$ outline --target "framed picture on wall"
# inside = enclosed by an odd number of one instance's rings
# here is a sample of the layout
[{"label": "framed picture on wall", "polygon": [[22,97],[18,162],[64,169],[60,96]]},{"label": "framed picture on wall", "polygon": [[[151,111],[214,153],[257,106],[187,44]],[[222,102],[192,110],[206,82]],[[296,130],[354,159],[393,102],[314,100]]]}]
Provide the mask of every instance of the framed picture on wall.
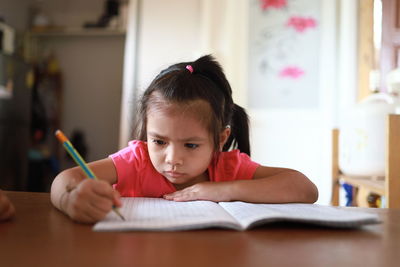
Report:
[{"label": "framed picture on wall", "polygon": [[253,0],[250,5],[249,16],[249,107],[256,109],[267,109],[271,108],[286,109],[314,109],[319,107],[319,60],[320,37],[319,24],[321,12],[321,4],[319,0]]}]

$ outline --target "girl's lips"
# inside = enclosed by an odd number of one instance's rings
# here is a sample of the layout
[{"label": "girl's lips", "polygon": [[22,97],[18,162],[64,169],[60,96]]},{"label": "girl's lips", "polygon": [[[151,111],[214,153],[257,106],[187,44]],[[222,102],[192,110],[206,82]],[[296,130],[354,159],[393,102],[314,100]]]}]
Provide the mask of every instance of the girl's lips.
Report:
[{"label": "girl's lips", "polygon": [[177,172],[171,171],[167,171],[164,173],[171,177],[176,178],[180,177],[184,175],[184,173]]}]

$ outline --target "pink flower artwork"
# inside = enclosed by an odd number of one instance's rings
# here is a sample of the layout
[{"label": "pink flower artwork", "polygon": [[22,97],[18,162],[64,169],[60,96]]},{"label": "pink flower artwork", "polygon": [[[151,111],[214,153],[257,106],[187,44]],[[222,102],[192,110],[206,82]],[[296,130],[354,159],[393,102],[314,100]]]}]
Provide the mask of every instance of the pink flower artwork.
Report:
[{"label": "pink flower artwork", "polygon": [[260,0],[261,5],[261,9],[264,11],[269,9],[272,8],[278,9],[283,8],[287,6],[287,0]]},{"label": "pink flower artwork", "polygon": [[296,66],[287,66],[280,71],[279,76],[283,78],[286,78],[297,79],[304,75],[305,72],[300,68]]},{"label": "pink flower artwork", "polygon": [[317,23],[316,24],[316,20],[314,18],[308,17],[293,16],[289,18],[287,24],[285,24],[289,27],[293,27],[297,32],[302,33],[308,28],[315,28]]}]

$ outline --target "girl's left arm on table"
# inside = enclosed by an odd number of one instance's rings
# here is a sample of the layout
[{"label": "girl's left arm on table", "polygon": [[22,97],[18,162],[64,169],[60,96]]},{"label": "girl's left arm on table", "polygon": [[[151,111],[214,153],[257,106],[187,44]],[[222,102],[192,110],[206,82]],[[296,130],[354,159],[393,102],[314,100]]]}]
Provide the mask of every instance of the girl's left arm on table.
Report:
[{"label": "girl's left arm on table", "polygon": [[224,201],[241,201],[257,203],[291,203],[295,202],[308,203],[312,203],[316,201],[318,197],[318,191],[315,185],[303,174],[294,170],[283,168],[276,168],[263,166],[259,166],[256,170],[252,180],[241,180],[222,182],[202,182],[164,196],[168,200],[180,201],[203,200],[208,200],[217,202]]},{"label": "girl's left arm on table", "polygon": [[290,203],[294,202],[309,203],[314,203],[318,198],[318,192],[317,188],[305,175],[298,171],[285,168],[277,168],[273,167],[259,166],[256,170],[252,180],[240,180],[232,182],[230,196],[231,200],[237,200],[249,202],[264,203]]}]

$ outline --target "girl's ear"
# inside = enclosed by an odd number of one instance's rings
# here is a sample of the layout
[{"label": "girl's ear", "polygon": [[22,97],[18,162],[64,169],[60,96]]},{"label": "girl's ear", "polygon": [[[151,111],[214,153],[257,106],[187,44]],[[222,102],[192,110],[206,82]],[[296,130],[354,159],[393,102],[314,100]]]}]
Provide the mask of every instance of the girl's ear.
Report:
[{"label": "girl's ear", "polygon": [[224,145],[227,141],[231,133],[231,129],[228,125],[220,134],[220,144],[219,142],[220,147],[220,151],[222,151]]}]

